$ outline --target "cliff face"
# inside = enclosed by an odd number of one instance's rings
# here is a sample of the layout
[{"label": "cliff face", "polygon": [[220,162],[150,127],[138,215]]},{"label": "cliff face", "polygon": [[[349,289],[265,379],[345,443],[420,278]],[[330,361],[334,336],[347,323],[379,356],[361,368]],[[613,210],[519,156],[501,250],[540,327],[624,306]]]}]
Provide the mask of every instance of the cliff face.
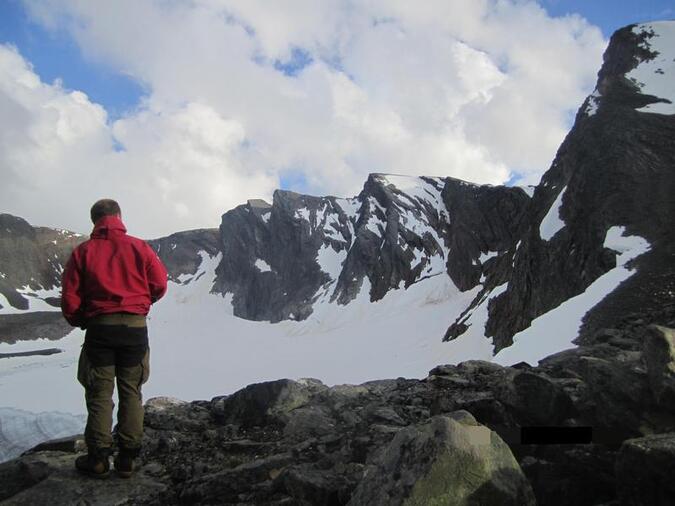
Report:
[{"label": "cliff face", "polygon": [[488,252],[506,248],[515,238],[529,198],[523,189],[474,185],[449,178],[423,178],[372,173],[357,198],[312,197],[284,191],[276,191],[271,205],[248,203],[225,214],[220,228],[223,255],[215,288],[220,293],[233,293],[234,314],[249,319],[263,320],[304,319],[312,313],[314,302],[328,300],[343,304],[349,304],[365,285],[371,301],[381,300],[390,290],[404,289],[431,276],[449,275],[462,290],[478,285],[482,272],[481,256]]},{"label": "cliff face", "polygon": [[17,341],[36,339],[40,337],[56,340],[66,335],[72,329],[57,311],[60,305],[60,291],[61,273],[73,248],[83,240],[83,236],[64,230],[59,230],[42,227],[34,227],[21,218],[6,214],[0,214],[0,342],[13,343]]},{"label": "cliff face", "polygon": [[73,248],[83,240],[83,236],[64,230],[60,230],[43,227],[34,227],[21,218],[6,214],[0,214],[0,292],[6,303],[0,302],[0,306],[10,306],[24,311],[30,308],[30,297],[39,298],[49,305],[59,307],[59,298],[60,276]]},{"label": "cliff face", "polygon": [[[487,277],[486,290],[508,281],[507,288],[490,302],[485,335],[493,336],[496,350],[510,345],[514,334],[530,326],[532,320],[584,291],[597,279],[615,266],[619,252],[606,246],[607,233],[614,227],[621,227],[624,236],[638,236],[646,239],[650,245],[649,252],[636,259],[633,266],[638,272],[586,315],[580,339],[589,341],[597,330],[612,325],[638,308],[651,307],[653,322],[664,323],[672,315],[675,298],[674,227],[675,201],[672,197],[675,187],[675,116],[668,110],[656,112],[648,108],[650,104],[665,104],[664,99],[643,93],[645,86],[630,75],[637,69],[667,55],[650,50],[650,44],[672,31],[672,22],[625,27],[613,35],[606,53],[596,89],[580,108],[573,127],[535,191],[526,215],[522,218],[517,245],[513,241],[494,277]],[[461,316],[449,330],[447,338],[461,334]],[[474,303],[474,308],[482,300],[480,295]],[[660,76],[658,67],[653,75]]]},{"label": "cliff face", "polygon": [[219,235],[217,229],[200,229],[174,233],[166,237],[147,241],[155,250],[167,269],[169,280],[181,284],[187,282],[196,274],[202,261],[202,255],[215,256],[220,252]]}]

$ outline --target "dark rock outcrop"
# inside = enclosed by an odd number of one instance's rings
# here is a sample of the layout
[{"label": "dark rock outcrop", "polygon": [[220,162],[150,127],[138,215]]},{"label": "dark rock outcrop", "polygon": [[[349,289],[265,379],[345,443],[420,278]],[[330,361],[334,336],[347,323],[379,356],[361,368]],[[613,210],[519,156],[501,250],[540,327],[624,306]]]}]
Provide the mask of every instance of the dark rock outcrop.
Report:
[{"label": "dark rock outcrop", "polygon": [[0,315],[0,343],[6,343],[13,344],[19,341],[42,339],[58,340],[65,336],[72,331],[72,327],[65,320],[59,311],[36,311],[24,313]]},{"label": "dark rock outcrop", "polygon": [[[672,464],[675,405],[657,403],[660,382],[654,383],[648,371],[651,350],[639,351],[653,327],[612,328],[608,341],[552,355],[538,366],[503,367],[483,360],[438,366],[423,380],[398,379],[329,387],[316,380],[281,380],[251,385],[231,395],[204,401],[185,402],[167,398],[152,399],[146,404],[145,435],[138,476],[128,488],[96,487],[72,470],[77,445],[62,441],[0,466],[0,488],[11,505],[41,501],[49,488],[55,490],[52,504],[67,504],[82,497],[99,504],[231,504],[262,505],[429,504],[452,496],[457,504],[535,504],[558,506],[596,506],[602,504],[667,504],[673,495],[667,473]],[[592,444],[522,444],[521,427],[547,427],[590,427]]]},{"label": "dark rock outcrop", "polygon": [[[13,308],[24,310],[29,308],[28,294],[40,290],[49,290],[60,287],[61,274],[73,248],[85,239],[84,236],[68,231],[41,227],[34,227],[21,218],[6,214],[0,214],[0,292]],[[45,302],[55,307],[59,307],[60,299],[56,296],[52,298],[46,298]]]},{"label": "dark rock outcrop", "polygon": [[[318,288],[331,280],[327,273],[321,271],[315,259],[324,240],[327,217],[335,213],[344,224],[346,219],[335,199],[304,196],[292,192],[276,191],[272,206],[266,207],[250,202],[224,214],[220,230],[224,260],[217,269],[216,289],[223,294],[229,292],[233,294],[234,315],[249,319],[277,321],[285,319],[305,319],[311,312],[311,304]],[[299,213],[300,209],[307,214],[305,220]],[[340,249],[339,241],[333,241]]]},{"label": "dark rock outcrop", "polygon": [[[490,303],[486,335],[493,336],[496,350],[509,346],[515,333],[528,327],[533,319],[583,291],[600,276],[615,266],[618,253],[603,246],[606,234],[611,227],[624,227],[625,235],[641,236],[649,242],[652,249],[634,262],[638,272],[586,315],[579,339],[587,344],[597,330],[608,327],[637,307],[655,307],[650,323],[664,324],[666,320],[658,307],[675,305],[675,231],[671,222],[675,212],[673,167],[675,163],[675,116],[639,111],[635,109],[659,99],[641,93],[638,86],[624,75],[643,61],[655,57],[642,43],[651,36],[645,32],[636,35],[633,25],[617,31],[611,38],[598,79],[593,110],[587,100],[577,114],[574,126],[559,149],[555,159],[535,190],[517,250],[511,252],[513,267],[508,263],[502,264],[506,270],[490,287],[508,280],[507,290]],[[543,237],[540,228],[547,215],[560,218],[564,225],[550,237]]]},{"label": "dark rock outcrop", "polygon": [[218,229],[199,229],[175,233],[163,238],[147,241],[155,250],[166,267],[170,280],[179,283],[187,282],[194,279],[203,260],[202,253],[212,258],[220,253],[220,245]]},{"label": "dark rock outcrop", "polygon": [[[506,256],[510,262],[514,249],[523,232],[530,203],[530,198],[521,187],[495,187],[487,185],[473,185],[448,177],[443,192],[443,200],[451,217],[449,228],[449,248],[452,253],[448,258],[448,274],[460,290],[467,290],[479,284],[481,275],[487,274],[493,287],[503,283],[498,267]],[[496,255],[482,263],[476,260],[489,251]]]},{"label": "dark rock outcrop", "polygon": [[[479,260],[487,252],[505,252],[514,247],[529,200],[523,189],[474,185],[450,178],[411,177],[372,173],[356,198],[313,197],[286,191],[275,191],[272,206],[248,203],[224,214],[220,229],[224,258],[217,270],[216,290],[222,293],[232,293],[235,315],[250,319],[277,321],[288,319],[303,320],[311,314],[313,304],[320,298],[347,304],[354,299],[367,281],[371,301],[379,300],[391,290],[407,287],[430,276],[448,274],[461,289],[468,289],[478,284],[486,269]],[[497,262],[486,262],[486,267]]]},{"label": "dark rock outcrop", "polygon": [[662,434],[633,439],[624,442],[619,453],[616,466],[617,487],[621,504],[633,506],[665,506],[675,504],[675,483],[672,478],[672,471],[675,467],[675,431],[667,434]]},{"label": "dark rock outcrop", "polygon": [[675,405],[675,332],[671,329],[655,325],[649,327],[643,342],[643,354],[651,389],[654,394],[654,399],[658,405],[666,407]]}]

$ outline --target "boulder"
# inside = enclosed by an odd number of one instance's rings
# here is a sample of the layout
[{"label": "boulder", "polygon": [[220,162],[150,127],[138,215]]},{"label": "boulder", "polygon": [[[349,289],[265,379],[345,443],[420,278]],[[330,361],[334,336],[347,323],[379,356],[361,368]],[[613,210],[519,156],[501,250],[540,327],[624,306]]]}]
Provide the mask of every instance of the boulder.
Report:
[{"label": "boulder", "polygon": [[671,411],[675,411],[675,330],[666,327],[650,324],[644,337],[643,346],[643,359],[646,365],[649,382],[655,400],[658,405]]},{"label": "boulder", "polygon": [[622,445],[616,464],[616,480],[618,496],[622,505],[639,506],[663,506],[675,504],[675,482],[673,478],[673,471],[675,467],[675,433],[666,433],[627,440]]},{"label": "boulder", "polygon": [[348,504],[352,506],[449,504],[456,505],[480,504],[485,506],[494,505],[535,505],[535,499],[532,490],[509,448],[496,433],[477,423],[473,416],[465,411],[458,411],[445,416],[435,416],[426,423],[401,429],[389,444],[374,458]]},{"label": "boulder", "polygon": [[238,391],[227,398],[218,400],[216,416],[220,423],[240,425],[244,427],[262,426],[268,423],[284,425],[288,420],[288,414],[293,410],[304,406],[314,393],[326,388],[319,380],[307,380],[295,381],[288,379],[281,379],[276,381],[264,382],[250,385]]},{"label": "boulder", "polygon": [[513,382],[516,395],[514,406],[524,422],[539,425],[552,425],[559,424],[573,414],[573,405],[569,397],[559,385],[544,374],[526,371],[522,371],[515,375]]}]

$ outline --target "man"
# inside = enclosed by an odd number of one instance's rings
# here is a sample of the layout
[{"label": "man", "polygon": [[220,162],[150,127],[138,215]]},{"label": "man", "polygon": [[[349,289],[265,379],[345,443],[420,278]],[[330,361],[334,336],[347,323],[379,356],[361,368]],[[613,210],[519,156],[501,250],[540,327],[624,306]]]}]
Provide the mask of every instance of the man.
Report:
[{"label": "man", "polygon": [[79,359],[78,379],[84,387],[88,416],[85,433],[88,455],[77,458],[75,465],[78,470],[92,476],[103,477],[110,471],[109,456],[112,452],[112,399],[115,377],[117,381],[119,404],[117,431],[118,453],[114,461],[115,470],[122,477],[131,477],[134,467],[134,460],[139,454],[143,433],[143,411],[141,385],[147,381],[149,373],[149,351],[146,318],[151,305],[165,295],[167,284],[167,272],[161,261],[146,242],[126,234],[119,205],[114,200],[104,199],[97,202],[91,207],[91,218],[94,228],[90,239],[77,247],[73,252],[63,273],[62,284],[62,313],[71,325],[86,329],[85,339]]}]

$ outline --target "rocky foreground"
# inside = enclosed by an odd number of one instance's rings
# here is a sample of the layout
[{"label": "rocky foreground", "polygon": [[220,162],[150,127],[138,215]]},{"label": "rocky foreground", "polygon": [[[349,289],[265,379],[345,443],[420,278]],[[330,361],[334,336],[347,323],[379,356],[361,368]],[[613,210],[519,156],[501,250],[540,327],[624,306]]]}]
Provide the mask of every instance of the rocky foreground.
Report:
[{"label": "rocky foreground", "polygon": [[[675,366],[675,331],[665,327],[645,326],[642,317],[627,318],[620,329],[605,329],[593,336],[595,342],[548,357],[536,368],[523,363],[509,368],[478,360],[436,367],[425,380],[395,379],[329,387],[316,380],[281,380],[251,385],[233,394],[206,401],[185,402],[166,398],[152,399],[146,403],[145,442],[138,473],[128,481],[112,475],[103,481],[78,476],[72,465],[77,454],[85,450],[79,437],[44,444],[18,459],[0,465],[0,499],[3,504],[80,504],[125,505],[210,504],[241,505],[619,505],[675,505]],[[522,444],[520,428],[533,426],[592,426],[592,444]]]}]

